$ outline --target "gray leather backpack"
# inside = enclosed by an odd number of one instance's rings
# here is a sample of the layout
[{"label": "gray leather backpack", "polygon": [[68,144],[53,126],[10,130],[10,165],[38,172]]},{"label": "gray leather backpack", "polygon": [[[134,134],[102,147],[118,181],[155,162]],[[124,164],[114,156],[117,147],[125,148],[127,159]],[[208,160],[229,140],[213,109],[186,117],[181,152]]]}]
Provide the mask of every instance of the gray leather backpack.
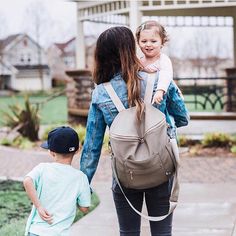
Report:
[{"label": "gray leather backpack", "polygon": [[177,179],[178,165],[178,149],[176,141],[169,138],[167,134],[167,125],[165,115],[151,104],[153,89],[155,81],[155,74],[149,74],[144,100],[145,108],[141,122],[138,122],[136,118],[136,108],[134,107],[126,109],[115,92],[110,82],[104,84],[105,88],[114,104],[119,112],[115,118],[110,128],[110,142],[112,154],[112,164],[113,174],[125,197],[126,197],[122,187],[137,189],[145,189],[155,187],[169,180],[174,174],[171,197],[170,198],[170,211],[164,216],[153,217],[144,215],[133,207],[127,198],[126,198],[131,207],[139,214],[148,220],[159,221],[165,218],[173,211],[177,204],[179,188]]}]

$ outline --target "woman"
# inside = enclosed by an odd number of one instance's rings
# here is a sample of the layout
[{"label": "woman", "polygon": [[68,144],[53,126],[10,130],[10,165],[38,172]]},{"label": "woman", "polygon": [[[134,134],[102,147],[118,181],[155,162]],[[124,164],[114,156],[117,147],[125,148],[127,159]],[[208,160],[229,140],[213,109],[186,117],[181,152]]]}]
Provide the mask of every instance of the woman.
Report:
[{"label": "woman", "polygon": [[[96,170],[100,156],[106,126],[110,127],[118,112],[106,91],[103,83],[110,81],[115,91],[126,108],[136,106],[137,118],[140,119],[143,109],[143,99],[147,78],[147,74],[143,72],[139,72],[142,68],[136,55],[136,51],[135,40],[131,30],[125,27],[113,27],[103,32],[99,37],[97,41],[95,53],[95,64],[93,76],[94,81],[97,85],[92,95],[92,100],[88,116],[86,137],[83,148],[81,159],[81,170],[87,175],[90,183]],[[171,188],[171,180],[159,186],[144,190],[124,189],[126,195],[137,210],[141,211],[145,194],[145,199],[149,215],[156,216],[165,214],[169,208],[169,199]],[[119,188],[115,180],[113,179],[112,191],[118,218],[121,236],[136,236],[140,235],[140,216],[135,213],[129,206]],[[178,96],[177,89],[173,84],[171,84],[166,95],[164,96],[164,100],[158,108],[166,115],[166,120],[169,124],[168,134],[171,136],[175,135],[173,126],[169,115],[174,117],[177,127],[187,125],[188,121],[188,114],[182,99]],[[151,231],[152,235],[164,236],[170,236],[172,227],[172,214],[165,219],[159,222],[150,222]]]}]

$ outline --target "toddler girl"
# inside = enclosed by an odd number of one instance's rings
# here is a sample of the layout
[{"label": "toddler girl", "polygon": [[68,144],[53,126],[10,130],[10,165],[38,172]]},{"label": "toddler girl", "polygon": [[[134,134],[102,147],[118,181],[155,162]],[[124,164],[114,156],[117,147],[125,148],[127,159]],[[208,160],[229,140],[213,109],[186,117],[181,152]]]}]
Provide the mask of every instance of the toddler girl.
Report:
[{"label": "toddler girl", "polygon": [[[163,95],[167,92],[168,87],[173,80],[173,70],[172,63],[169,57],[161,51],[162,48],[168,40],[167,33],[165,29],[162,25],[155,21],[146,21],[140,25],[137,29],[136,34],[136,38],[139,46],[144,55],[140,60],[143,66],[144,70],[149,73],[153,73],[159,70],[159,76],[157,88],[156,92],[153,99],[153,103],[155,102],[160,104],[163,99]],[[179,92],[182,98],[182,95],[179,90]]]}]

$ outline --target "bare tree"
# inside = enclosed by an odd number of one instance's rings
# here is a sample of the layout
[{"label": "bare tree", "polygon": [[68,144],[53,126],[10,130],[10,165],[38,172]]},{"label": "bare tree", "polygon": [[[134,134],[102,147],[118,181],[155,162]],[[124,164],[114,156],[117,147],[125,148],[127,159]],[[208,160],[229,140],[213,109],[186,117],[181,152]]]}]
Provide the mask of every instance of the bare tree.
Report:
[{"label": "bare tree", "polygon": [[229,51],[229,47],[227,46],[228,42],[220,37],[221,32],[217,32],[213,30],[209,30],[209,28],[204,28],[196,31],[192,38],[186,43],[185,51],[185,58],[189,60],[195,68],[197,68],[199,78],[202,74],[202,72],[206,72],[203,74],[209,74],[212,76],[219,76],[219,65],[230,55]]},{"label": "bare tree", "polygon": [[0,32],[0,39],[4,37],[5,36],[4,33],[5,33],[7,28],[7,24],[6,19],[3,13],[1,11],[0,13],[0,25],[1,23]]},{"label": "bare tree", "polygon": [[52,25],[52,21],[48,12],[47,11],[46,7],[43,5],[42,1],[36,0],[38,1],[31,2],[27,9],[26,8],[25,16],[26,16],[24,20],[25,22],[25,31],[30,33],[28,34],[35,40],[38,45],[38,60],[39,74],[41,82],[42,90],[44,87],[43,76],[42,65],[43,61],[42,60],[41,48],[45,43],[50,36],[51,36],[50,32],[50,28]]}]

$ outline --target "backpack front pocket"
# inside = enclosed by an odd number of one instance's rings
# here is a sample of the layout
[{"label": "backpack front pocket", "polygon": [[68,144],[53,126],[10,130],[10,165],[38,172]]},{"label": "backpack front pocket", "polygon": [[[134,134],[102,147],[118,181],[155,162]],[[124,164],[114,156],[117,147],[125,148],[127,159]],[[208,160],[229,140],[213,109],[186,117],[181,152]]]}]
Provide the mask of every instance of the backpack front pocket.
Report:
[{"label": "backpack front pocket", "polygon": [[152,188],[150,187],[155,187],[165,182],[169,179],[168,175],[166,175],[166,172],[161,160],[159,154],[156,154],[155,156],[146,160],[138,161],[127,159],[124,164],[126,179],[127,183],[123,184],[128,188],[141,189]]}]

